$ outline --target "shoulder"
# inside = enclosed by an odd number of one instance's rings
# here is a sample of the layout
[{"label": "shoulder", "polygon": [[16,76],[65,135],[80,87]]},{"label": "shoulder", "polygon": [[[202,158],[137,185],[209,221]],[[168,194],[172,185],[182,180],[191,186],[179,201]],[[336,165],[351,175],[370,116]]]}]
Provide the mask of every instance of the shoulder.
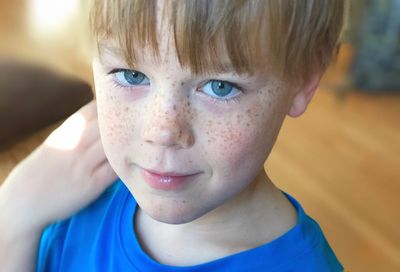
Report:
[{"label": "shoulder", "polygon": [[284,193],[298,211],[298,224],[291,230],[287,233],[288,243],[292,245],[289,251],[293,259],[293,265],[296,266],[297,271],[318,271],[335,272],[344,271],[342,266],[328,242],[324,234],[322,229],[318,223],[306,213],[300,203],[293,197],[286,193]]},{"label": "shoulder", "polygon": [[[42,234],[39,248],[38,263],[38,271],[57,271],[59,265],[65,260],[72,258],[71,254],[75,254],[78,249],[83,251],[88,249],[95,243],[102,232],[108,232],[119,218],[119,214],[115,211],[122,210],[126,198],[133,199],[122,181],[118,179],[108,188],[94,201],[86,207],[79,211],[70,218],[55,223],[47,227]],[[52,267],[48,270],[43,268]]]},{"label": "shoulder", "polygon": [[242,262],[247,264],[246,271],[266,271],[287,272],[291,271],[302,272],[309,272],[313,271],[324,272],[342,272],[343,268],[326,239],[321,228],[317,222],[305,213],[300,203],[291,196],[284,192],[284,194],[296,209],[298,216],[298,220],[296,225],[281,236],[266,244],[238,255]]},{"label": "shoulder", "polygon": [[120,179],[118,179],[109,187],[95,200],[87,206],[82,209],[78,211],[71,217],[61,221],[56,222],[45,229],[44,234],[61,230],[79,221],[82,226],[85,223],[90,224],[93,220],[97,219],[101,219],[105,214],[107,210],[111,207],[115,208],[115,206],[122,205],[124,199],[129,196],[130,193]]}]

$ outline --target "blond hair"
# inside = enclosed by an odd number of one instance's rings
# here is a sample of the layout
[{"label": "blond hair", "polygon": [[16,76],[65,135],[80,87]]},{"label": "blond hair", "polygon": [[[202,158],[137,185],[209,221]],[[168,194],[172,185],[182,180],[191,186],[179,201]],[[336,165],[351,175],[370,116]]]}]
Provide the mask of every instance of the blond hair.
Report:
[{"label": "blond hair", "polygon": [[[205,73],[211,68],[217,71],[225,69],[218,49],[223,47],[234,69],[239,73],[252,73],[267,61],[278,75],[293,81],[303,80],[315,72],[323,72],[331,62],[337,53],[340,37],[344,22],[345,0],[172,0],[163,2],[163,17],[168,19],[179,62],[184,67],[189,67],[193,73]],[[91,12],[91,28],[97,43],[107,39],[116,40],[128,64],[134,66],[138,54],[137,49],[146,47],[150,49],[154,56],[159,57],[159,45],[157,31],[157,0],[93,0]]]}]

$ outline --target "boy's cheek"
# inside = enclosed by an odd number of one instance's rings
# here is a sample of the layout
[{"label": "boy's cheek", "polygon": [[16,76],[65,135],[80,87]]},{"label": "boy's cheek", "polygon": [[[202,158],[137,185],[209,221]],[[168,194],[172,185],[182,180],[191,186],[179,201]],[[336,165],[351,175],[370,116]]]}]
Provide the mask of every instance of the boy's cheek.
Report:
[{"label": "boy's cheek", "polygon": [[139,130],[135,127],[127,116],[139,113],[125,106],[120,106],[106,102],[106,105],[100,106],[98,114],[99,116],[99,126],[102,137],[102,142],[107,159],[116,173],[120,176],[129,176],[126,158],[130,158],[133,154],[137,155],[140,151],[138,150],[137,141],[131,141],[138,137],[136,131]]},{"label": "boy's cheek", "polygon": [[[261,166],[269,154],[275,141],[282,123],[285,116],[283,108],[283,103],[278,99],[272,99],[270,96],[266,98],[260,99],[244,108],[237,114],[230,116],[228,120],[210,121],[201,130],[206,131],[205,138],[202,142],[204,146],[204,156],[210,160],[213,164],[224,165],[225,170],[234,172],[238,169],[244,169],[244,165],[251,168]],[[212,152],[212,154],[206,154],[206,152]]]},{"label": "boy's cheek", "polygon": [[252,160],[256,158],[261,149],[264,149],[264,146],[269,144],[264,138],[268,137],[260,123],[247,117],[236,117],[243,120],[229,122],[221,126],[216,125],[211,125],[207,131],[205,140],[203,140],[205,146],[204,151],[204,157],[215,164],[219,165],[224,164],[227,171],[242,168],[244,162],[250,158]]},{"label": "boy's cheek", "polygon": [[114,99],[110,97],[105,100],[99,101],[98,111],[99,125],[101,133],[104,138],[103,140],[109,145],[117,147],[118,146],[126,146],[133,139],[136,129],[133,124],[131,120],[138,120],[139,112],[133,108],[126,105],[123,105],[117,102],[117,100],[112,100]]}]

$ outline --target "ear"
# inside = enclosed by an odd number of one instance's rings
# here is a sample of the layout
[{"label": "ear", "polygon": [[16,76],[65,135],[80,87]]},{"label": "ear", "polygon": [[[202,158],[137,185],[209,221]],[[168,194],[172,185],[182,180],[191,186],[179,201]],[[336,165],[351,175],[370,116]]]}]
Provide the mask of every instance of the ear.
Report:
[{"label": "ear", "polygon": [[292,100],[288,115],[292,117],[298,117],[304,113],[307,108],[307,107],[315,93],[319,84],[322,75],[319,73],[314,73],[308,80],[304,82],[300,88],[296,91]]}]

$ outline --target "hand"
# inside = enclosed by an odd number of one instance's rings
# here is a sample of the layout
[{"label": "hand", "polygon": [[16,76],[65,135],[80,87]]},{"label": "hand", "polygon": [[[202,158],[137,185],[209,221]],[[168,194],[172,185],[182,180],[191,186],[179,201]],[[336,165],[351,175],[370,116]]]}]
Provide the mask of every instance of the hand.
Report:
[{"label": "hand", "polygon": [[3,215],[10,224],[19,228],[18,231],[24,233],[42,229],[47,225],[57,220],[67,218],[97,198],[112,182],[116,180],[117,176],[109,164],[104,152],[100,138],[97,115],[95,99],[70,117],[57,129],[35,150],[25,159],[16,166],[0,188],[0,208]]}]

